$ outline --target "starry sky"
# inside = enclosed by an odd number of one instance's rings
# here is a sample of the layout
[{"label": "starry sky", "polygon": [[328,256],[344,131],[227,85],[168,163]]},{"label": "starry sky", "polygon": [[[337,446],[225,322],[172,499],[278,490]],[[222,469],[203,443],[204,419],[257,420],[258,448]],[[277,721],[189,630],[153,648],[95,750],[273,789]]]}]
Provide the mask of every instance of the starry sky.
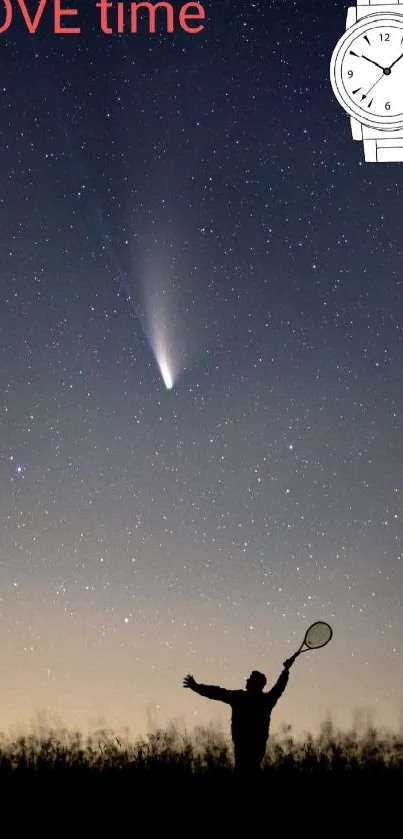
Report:
[{"label": "starry sky", "polygon": [[203,683],[241,689],[252,668],[263,671],[272,685],[312,621],[323,619],[331,623],[335,635],[327,648],[301,656],[292,669],[289,686],[272,715],[273,731],[286,721],[297,731],[314,731],[329,711],[341,727],[371,708],[377,724],[395,726],[403,708],[402,354],[403,164],[365,164],[362,144],[352,141],[349,120],[333,96],[329,78],[330,54],[345,29],[347,2],[205,0],[205,30],[195,36],[179,30],[104,35],[92,4],[77,1],[83,31],[77,36],[55,35],[50,4],[35,35],[30,35],[17,11],[9,30],[1,34],[0,223],[0,458],[1,482],[0,604],[1,730],[23,727],[40,711],[84,732],[105,723],[116,731],[128,725],[133,737],[155,724],[182,718],[188,727],[216,722],[229,732],[229,710],[181,687],[187,672]]}]

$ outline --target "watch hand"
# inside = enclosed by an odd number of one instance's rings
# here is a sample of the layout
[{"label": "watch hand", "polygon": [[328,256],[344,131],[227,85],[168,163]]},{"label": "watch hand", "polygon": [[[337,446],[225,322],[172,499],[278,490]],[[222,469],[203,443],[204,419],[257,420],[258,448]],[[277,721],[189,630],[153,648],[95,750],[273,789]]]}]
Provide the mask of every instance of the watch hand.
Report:
[{"label": "watch hand", "polygon": [[384,76],[384,73],[372,86],[366,93],[362,95],[361,100],[362,101],[366,98],[373,89],[379,82]]},{"label": "watch hand", "polygon": [[399,61],[400,61],[401,58],[403,58],[403,53],[390,65],[389,69],[390,71],[392,67]]},{"label": "watch hand", "polygon": [[383,71],[388,68],[385,68],[381,66],[381,65],[364,55],[361,56],[361,57],[380,68]]}]

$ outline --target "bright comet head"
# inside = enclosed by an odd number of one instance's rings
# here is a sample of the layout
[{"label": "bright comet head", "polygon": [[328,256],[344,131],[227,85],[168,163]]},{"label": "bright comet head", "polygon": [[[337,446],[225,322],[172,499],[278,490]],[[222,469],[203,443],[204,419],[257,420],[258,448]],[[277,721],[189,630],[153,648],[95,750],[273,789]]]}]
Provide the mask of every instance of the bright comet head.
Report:
[{"label": "bright comet head", "polygon": [[167,362],[161,362],[159,366],[160,366],[160,369],[163,380],[167,389],[172,389],[173,385],[173,380],[170,372],[166,363]]}]

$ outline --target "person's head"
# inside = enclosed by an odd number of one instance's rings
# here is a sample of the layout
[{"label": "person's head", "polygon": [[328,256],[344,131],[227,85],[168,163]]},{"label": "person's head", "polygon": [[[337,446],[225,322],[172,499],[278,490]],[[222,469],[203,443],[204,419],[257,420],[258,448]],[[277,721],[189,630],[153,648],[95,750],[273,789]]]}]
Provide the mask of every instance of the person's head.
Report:
[{"label": "person's head", "polygon": [[246,690],[250,692],[257,693],[262,692],[266,684],[266,676],[258,671],[252,671],[246,682]]}]

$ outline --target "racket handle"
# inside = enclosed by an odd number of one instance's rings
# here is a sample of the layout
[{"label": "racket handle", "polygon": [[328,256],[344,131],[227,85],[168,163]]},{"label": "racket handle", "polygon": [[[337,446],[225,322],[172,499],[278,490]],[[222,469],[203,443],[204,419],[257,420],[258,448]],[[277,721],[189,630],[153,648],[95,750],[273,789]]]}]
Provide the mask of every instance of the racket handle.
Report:
[{"label": "racket handle", "polygon": [[299,651],[294,654],[294,655],[287,659],[283,662],[283,666],[287,668],[288,669],[291,667],[295,660],[298,656],[299,655]]}]

